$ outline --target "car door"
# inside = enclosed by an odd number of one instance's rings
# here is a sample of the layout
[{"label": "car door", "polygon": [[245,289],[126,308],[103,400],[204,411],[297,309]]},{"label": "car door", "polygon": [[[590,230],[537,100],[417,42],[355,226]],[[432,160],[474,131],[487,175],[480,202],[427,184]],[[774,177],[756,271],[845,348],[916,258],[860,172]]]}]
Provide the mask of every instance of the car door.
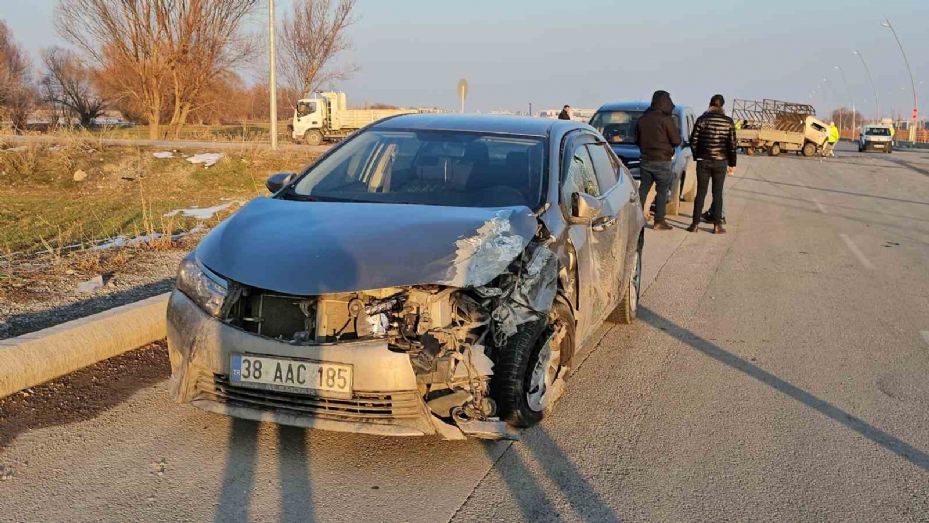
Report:
[{"label": "car door", "polygon": [[603,217],[610,216],[591,225],[595,234],[601,233],[604,237],[608,236],[611,243],[608,270],[604,271],[604,288],[607,309],[611,310],[613,306],[619,303],[622,278],[626,271],[628,256],[627,250],[628,224],[630,220],[630,194],[618,185],[619,171],[607,143],[599,142],[585,145],[592,160],[603,204]]},{"label": "car door", "polygon": [[596,142],[593,134],[581,133],[569,139],[564,150],[561,202],[565,216],[571,216],[572,194],[585,193],[597,198],[601,206],[599,214],[591,223],[571,225],[569,232],[578,254],[579,339],[584,339],[604,315],[609,312],[610,298],[609,289],[615,270],[615,260],[611,259],[615,248],[617,213],[618,207],[612,202],[613,196],[601,194],[591,157],[586,146]]}]

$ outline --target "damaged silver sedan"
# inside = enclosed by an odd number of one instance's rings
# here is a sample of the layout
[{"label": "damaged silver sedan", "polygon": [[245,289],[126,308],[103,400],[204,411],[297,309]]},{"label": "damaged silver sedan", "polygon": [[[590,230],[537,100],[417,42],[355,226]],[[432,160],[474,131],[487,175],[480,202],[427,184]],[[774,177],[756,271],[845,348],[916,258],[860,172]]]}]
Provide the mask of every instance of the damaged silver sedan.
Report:
[{"label": "damaged silver sedan", "polygon": [[643,220],[633,179],[595,129],[577,122],[523,118],[408,114],[374,123],[333,149],[300,174],[278,174],[267,180],[274,196],[254,200],[207,235],[194,252],[182,262],[168,311],[168,338],[174,398],[206,410],[238,417],[328,430],[403,436],[437,434],[447,439],[513,437],[512,427],[532,426],[552,409],[581,349],[605,319],[628,323],[635,319],[642,265]]}]

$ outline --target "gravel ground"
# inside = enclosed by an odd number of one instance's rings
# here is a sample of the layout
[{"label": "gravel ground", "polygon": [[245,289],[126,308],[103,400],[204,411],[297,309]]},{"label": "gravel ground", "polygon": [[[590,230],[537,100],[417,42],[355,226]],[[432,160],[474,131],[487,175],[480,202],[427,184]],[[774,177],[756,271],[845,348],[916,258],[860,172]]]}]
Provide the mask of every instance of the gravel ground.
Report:
[{"label": "gravel ground", "polygon": [[[166,379],[170,374],[166,344],[162,341],[101,362],[39,386],[15,394],[0,400],[0,450],[10,444],[18,434],[30,430],[87,420],[120,403],[135,391]],[[0,467],[0,477],[4,473]]]},{"label": "gravel ground", "polygon": [[[193,244],[187,243],[170,250],[156,250],[140,248],[129,248],[107,254],[105,259],[88,261],[86,253],[54,261],[40,259],[14,265],[13,273],[17,276],[0,281],[0,339],[15,337],[172,290],[178,264]],[[102,274],[106,285],[91,293],[79,293],[76,288],[80,283]]]}]

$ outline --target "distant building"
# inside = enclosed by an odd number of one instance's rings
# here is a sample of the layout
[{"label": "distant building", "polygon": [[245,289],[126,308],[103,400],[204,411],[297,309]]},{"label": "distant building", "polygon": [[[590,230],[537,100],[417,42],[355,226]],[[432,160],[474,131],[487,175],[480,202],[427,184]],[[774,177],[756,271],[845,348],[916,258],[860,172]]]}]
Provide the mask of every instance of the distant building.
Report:
[{"label": "distant building", "polygon": [[[595,113],[597,109],[573,108],[572,106],[572,120],[580,122],[587,123]],[[554,119],[558,117],[562,109],[548,109],[540,112],[539,115],[544,118],[550,118]]]}]

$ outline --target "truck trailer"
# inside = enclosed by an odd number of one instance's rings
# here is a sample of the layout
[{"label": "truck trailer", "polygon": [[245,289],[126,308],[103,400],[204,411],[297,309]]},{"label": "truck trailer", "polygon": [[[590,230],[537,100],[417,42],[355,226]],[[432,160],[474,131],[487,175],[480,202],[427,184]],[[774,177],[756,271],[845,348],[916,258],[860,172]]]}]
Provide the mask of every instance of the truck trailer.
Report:
[{"label": "truck trailer", "polygon": [[326,141],[338,141],[355,131],[378,120],[392,116],[419,112],[414,109],[347,109],[345,92],[321,92],[312,97],[298,100],[290,127],[292,139],[298,142],[302,141],[309,145],[319,145]]},{"label": "truck trailer", "polygon": [[748,155],[765,151],[772,156],[777,156],[783,151],[797,151],[808,157],[821,153],[828,140],[828,125],[815,118],[815,108],[809,105],[766,99],[760,101],[736,99],[733,104],[732,115],[738,126],[736,133],[738,145]]}]

